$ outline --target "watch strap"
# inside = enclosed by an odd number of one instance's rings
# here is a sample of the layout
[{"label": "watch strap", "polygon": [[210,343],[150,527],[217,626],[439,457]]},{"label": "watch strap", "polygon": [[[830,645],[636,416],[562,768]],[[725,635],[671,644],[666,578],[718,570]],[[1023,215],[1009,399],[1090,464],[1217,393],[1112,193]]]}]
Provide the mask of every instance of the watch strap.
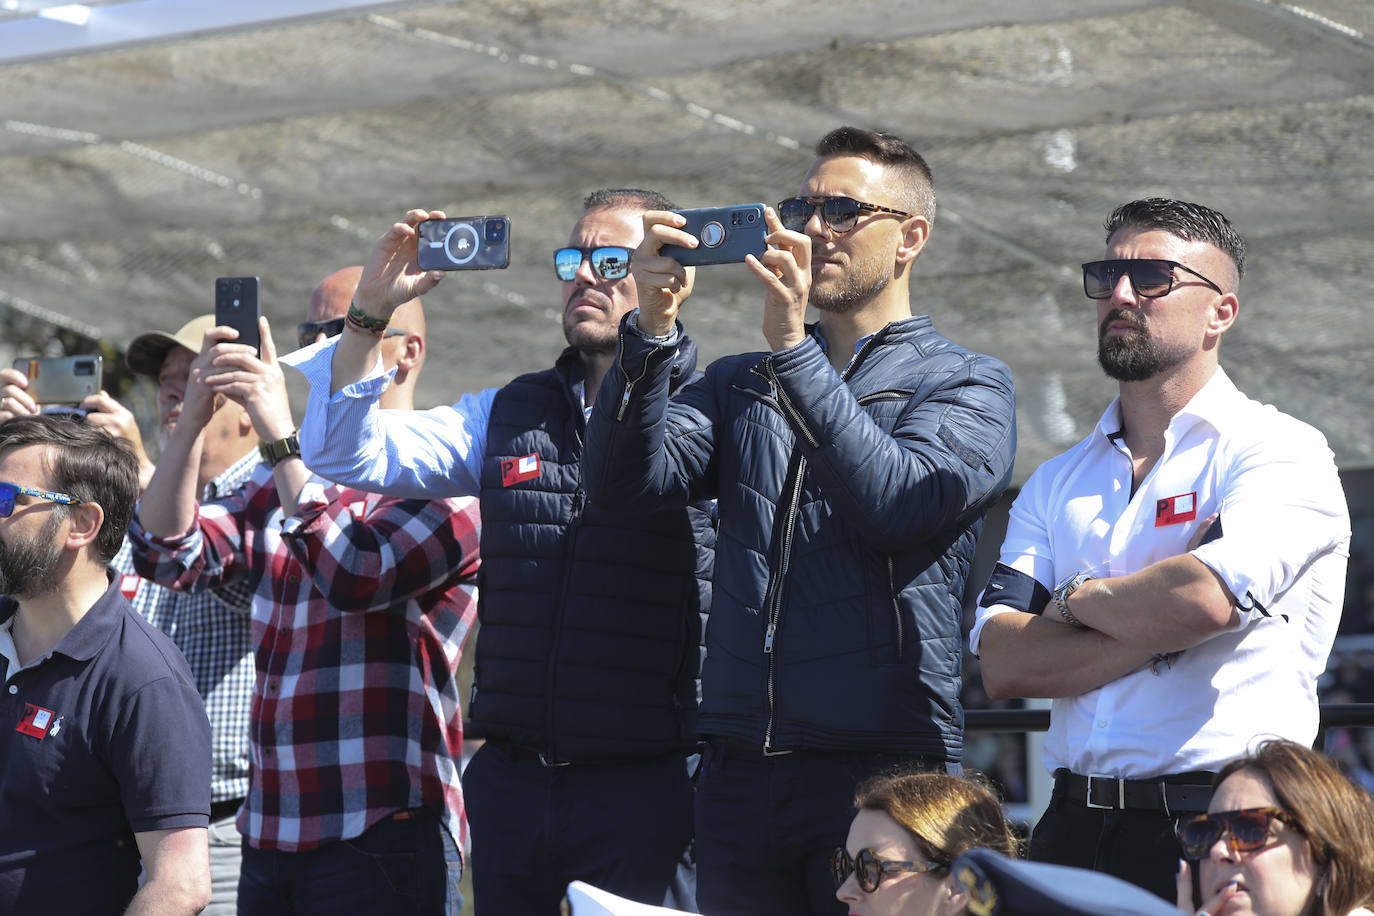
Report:
[{"label": "watch strap", "polygon": [[260,442],[259,451],[262,458],[270,467],[274,468],[282,461],[292,456],[297,456],[301,454],[297,432],[293,432],[285,438],[271,442]]}]

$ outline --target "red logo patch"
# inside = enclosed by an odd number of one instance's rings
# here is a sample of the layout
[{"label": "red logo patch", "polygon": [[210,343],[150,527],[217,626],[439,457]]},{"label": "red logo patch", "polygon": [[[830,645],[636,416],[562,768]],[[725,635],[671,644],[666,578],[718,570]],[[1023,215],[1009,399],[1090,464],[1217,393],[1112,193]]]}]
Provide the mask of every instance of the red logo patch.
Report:
[{"label": "red logo patch", "polygon": [[53,720],[55,712],[26,702],[23,716],[16,728],[18,732],[41,739],[45,737]]},{"label": "red logo patch", "polygon": [[501,464],[502,478],[502,486],[507,487],[529,480],[537,478],[540,472],[540,460],[538,454],[531,454],[523,457],[503,460]]},{"label": "red logo patch", "polygon": [[1182,523],[1194,520],[1197,516],[1197,492],[1192,492],[1158,500],[1156,506],[1155,527],[1163,527]]}]

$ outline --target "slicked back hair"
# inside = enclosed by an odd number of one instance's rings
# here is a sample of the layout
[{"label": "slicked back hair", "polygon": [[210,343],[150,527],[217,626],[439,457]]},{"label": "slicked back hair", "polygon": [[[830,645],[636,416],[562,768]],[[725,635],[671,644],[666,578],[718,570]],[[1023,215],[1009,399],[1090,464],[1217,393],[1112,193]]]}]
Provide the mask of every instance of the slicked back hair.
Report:
[{"label": "slicked back hair", "polygon": [[[85,503],[97,503],[103,511],[103,523],[94,543],[97,556],[107,565],[118,553],[133,515],[139,492],[138,461],[130,443],[68,414],[41,414],[15,417],[0,424],[0,453],[31,445],[46,446],[47,454],[44,463],[49,479],[44,483],[52,489],[70,495]],[[55,511],[70,511],[64,504],[54,504]]]},{"label": "slicked back hair", "polygon": [[885,166],[895,179],[890,190],[901,202],[901,209],[923,217],[933,225],[936,208],[936,201],[931,170],[925,159],[906,141],[893,134],[850,126],[833,129],[818,141],[815,152],[818,157],[857,156]]},{"label": "slicked back hair", "polygon": [[1227,217],[1218,211],[1201,204],[1166,198],[1155,197],[1132,201],[1115,209],[1104,226],[1107,240],[1124,227],[1139,231],[1161,230],[1186,241],[1211,244],[1227,255],[1234,264],[1237,284],[1244,274],[1245,243]]},{"label": "slicked back hair", "polygon": [[584,212],[612,209],[655,210],[670,210],[677,209],[677,205],[660,193],[651,190],[632,188],[598,189],[587,195],[583,202]]}]

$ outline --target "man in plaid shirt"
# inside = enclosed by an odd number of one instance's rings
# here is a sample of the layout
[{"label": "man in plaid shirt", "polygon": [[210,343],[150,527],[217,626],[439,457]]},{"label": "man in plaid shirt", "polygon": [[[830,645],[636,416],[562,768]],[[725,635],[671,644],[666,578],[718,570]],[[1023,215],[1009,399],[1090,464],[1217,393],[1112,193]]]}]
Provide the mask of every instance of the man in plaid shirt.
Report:
[{"label": "man in plaid shirt", "polygon": [[[204,350],[193,364],[183,411],[131,528],[139,573],[171,587],[190,590],[247,580],[254,588],[252,626],[257,674],[251,717],[251,781],[237,824],[246,841],[239,891],[239,913],[326,913],[459,912],[460,845],[467,839],[459,777],[461,720],[456,673],[460,648],[474,619],[479,521],[474,499],[389,499],[314,479],[301,462],[275,350],[265,319],[261,358],[222,328],[206,333]],[[245,405],[262,440],[266,461],[232,497],[197,506],[192,492],[203,427],[222,396]],[[386,339],[383,359],[398,370],[386,406],[409,410],[424,352],[423,313],[417,300],[406,306],[405,332]],[[359,270],[349,269],[327,277],[311,299],[312,325],[345,313]]]}]

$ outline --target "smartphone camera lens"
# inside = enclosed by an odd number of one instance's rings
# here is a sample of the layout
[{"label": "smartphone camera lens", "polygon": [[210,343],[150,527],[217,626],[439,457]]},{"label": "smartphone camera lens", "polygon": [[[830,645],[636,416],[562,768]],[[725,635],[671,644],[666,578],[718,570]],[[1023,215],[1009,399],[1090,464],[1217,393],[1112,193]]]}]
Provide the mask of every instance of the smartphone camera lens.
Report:
[{"label": "smartphone camera lens", "polygon": [[491,219],[486,222],[485,227],[485,239],[488,244],[499,244],[504,241],[506,233],[506,225],[504,220],[498,219]]}]

